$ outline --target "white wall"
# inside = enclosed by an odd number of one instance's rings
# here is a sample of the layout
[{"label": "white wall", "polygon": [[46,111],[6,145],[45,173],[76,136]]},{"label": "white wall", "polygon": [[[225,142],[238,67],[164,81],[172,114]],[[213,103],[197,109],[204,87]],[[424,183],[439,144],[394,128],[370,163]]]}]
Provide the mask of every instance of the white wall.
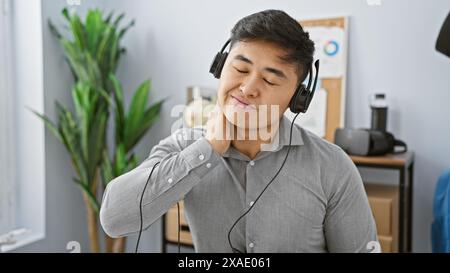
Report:
[{"label": "white wall", "polygon": [[[251,13],[269,8],[282,9],[297,19],[346,14],[350,15],[349,52],[346,112],[346,125],[350,127],[369,127],[370,115],[367,96],[375,90],[384,89],[391,103],[388,129],[401,139],[406,141],[416,154],[414,202],[413,251],[430,251],[430,226],[432,219],[432,200],[436,180],[443,170],[450,167],[450,129],[447,119],[450,115],[450,107],[444,104],[450,101],[450,59],[434,51],[434,45],[438,31],[450,8],[449,0],[382,0],[382,6],[368,6],[365,0],[324,0],[246,1],[230,0],[225,2],[200,0],[181,1],[143,0],[124,1],[120,0],[82,1],[81,6],[76,8],[83,12],[90,6],[97,4],[106,11],[113,10],[126,12],[126,19],[136,18],[136,24],[125,38],[127,53],[122,59],[118,73],[125,90],[133,90],[146,78],[152,78],[152,90],[151,99],[157,99],[170,95],[171,99],[164,107],[161,121],[153,128],[139,147],[139,155],[143,158],[158,141],[170,134],[170,127],[174,119],[169,116],[171,106],[185,102],[187,86],[197,84],[216,87],[218,82],[208,73],[210,61],[228,37],[230,30],[237,20]],[[87,248],[86,233],[81,227],[85,226],[83,206],[80,192],[70,181],[72,172],[67,155],[62,147],[50,134],[46,133],[46,151],[48,239],[25,249],[31,251],[63,251],[67,240],[79,240]],[[44,22],[44,66],[45,112],[54,117],[53,100],[58,99],[64,104],[71,103],[67,88],[72,80],[67,66],[62,59],[60,47],[50,35]],[[43,0],[43,22],[49,17],[59,25],[62,21],[59,12],[66,1]],[[145,234],[142,247],[143,251],[158,251],[160,242],[160,227],[158,223]],[[380,180],[385,178],[364,170],[364,176]]]},{"label": "white wall", "polygon": [[[44,130],[43,123],[24,107],[27,106],[39,112],[47,114],[54,120],[53,100],[57,99],[66,104],[67,99],[62,94],[69,94],[68,89],[70,82],[70,76],[69,71],[63,61],[51,56],[60,55],[58,48],[51,39],[46,22],[42,20],[42,13],[46,13],[46,5],[41,5],[40,1],[19,0],[13,3],[14,16],[15,52],[16,77],[15,82],[18,93],[16,100],[17,112],[20,119],[18,131],[17,154],[18,152],[17,169],[18,181],[27,181],[21,187],[36,187],[36,183],[41,183],[40,177],[43,177],[44,191],[43,213],[36,214],[36,209],[25,209],[18,203],[19,222],[23,222],[30,214],[45,220],[45,238],[37,242],[15,250],[19,252],[64,252],[68,241],[76,240],[87,245],[86,232],[79,227],[85,225],[85,219],[79,191],[71,180],[73,173],[70,166],[69,158],[66,154],[63,147],[51,134],[48,130]],[[33,200],[35,206],[41,206],[40,192],[29,192],[23,197],[24,190],[19,190],[19,199]],[[38,62],[31,66],[29,64],[30,57]],[[36,134],[29,134],[30,127],[35,129]],[[22,20],[28,23],[21,24]]]},{"label": "white wall", "polygon": [[14,135],[14,155],[10,160],[13,165],[15,178],[14,182],[15,194],[14,209],[15,207],[14,228],[25,228],[30,231],[27,236],[21,238],[20,243],[14,246],[41,239],[45,236],[45,178],[44,143],[44,127],[26,107],[42,112],[44,108],[43,88],[43,64],[41,22],[41,5],[39,1],[32,1],[19,0],[9,3],[8,14],[11,18],[12,39],[11,43],[13,47],[11,59],[13,64],[11,68],[13,95],[13,122],[15,126]]}]

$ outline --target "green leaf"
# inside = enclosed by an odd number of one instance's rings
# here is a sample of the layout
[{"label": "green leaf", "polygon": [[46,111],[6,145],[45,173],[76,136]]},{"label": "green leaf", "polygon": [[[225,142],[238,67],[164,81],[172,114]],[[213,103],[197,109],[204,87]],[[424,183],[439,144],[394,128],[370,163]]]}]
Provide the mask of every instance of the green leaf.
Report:
[{"label": "green leaf", "polygon": [[84,193],[85,193],[93,208],[96,213],[99,214],[100,210],[100,205],[97,200],[96,198],[87,184],[82,182],[78,179],[74,178],[75,183],[80,186],[80,187]]},{"label": "green leaf", "polygon": [[115,176],[119,176],[117,175],[122,174],[125,169],[126,165],[126,157],[125,148],[123,144],[121,142],[116,148],[116,152],[114,162],[114,172]]},{"label": "green leaf", "polygon": [[73,36],[79,48],[83,51],[86,47],[86,43],[85,30],[83,25],[78,15],[75,14],[71,19],[70,24],[71,22],[71,28]]},{"label": "green leaf", "polygon": [[69,12],[67,8],[65,8],[62,10],[62,14],[66,19],[66,20],[70,22],[71,20],[71,16],[70,18]]},{"label": "green leaf", "polygon": [[51,21],[49,18],[48,23],[48,25],[51,33],[59,40],[62,36]]},{"label": "green leaf", "polygon": [[133,136],[138,127],[139,124],[144,115],[145,107],[146,105],[150,87],[150,81],[146,80],[139,86],[134,95],[130,106],[126,120],[125,127],[125,139],[129,138],[133,138]]},{"label": "green leaf", "polygon": [[68,151],[71,158],[72,163],[76,171],[80,178],[84,181],[88,181],[88,176],[85,162],[84,161],[81,152],[79,140],[79,134],[77,125],[74,121],[70,112],[62,106],[56,101],[56,106],[59,119],[58,129],[60,132],[64,143]]},{"label": "green leaf", "polygon": [[86,63],[86,58],[77,46],[76,44],[64,38],[63,37],[60,41],[65,51],[65,54],[68,60],[72,70],[73,70],[76,76],[75,80],[78,80],[84,82],[91,80],[87,70],[86,69],[84,64]]},{"label": "green leaf", "polygon": [[89,51],[94,55],[96,55],[97,45],[98,45],[99,37],[103,31],[104,27],[104,22],[102,22],[101,13],[99,10],[90,10],[87,15],[86,18],[86,31]]},{"label": "green leaf", "polygon": [[116,37],[116,33],[113,34],[115,35],[112,39],[112,42],[110,47],[109,56],[109,68],[111,72],[112,73],[116,71],[117,61],[119,56],[118,51],[119,53],[119,39]]},{"label": "green leaf", "polygon": [[120,84],[117,78],[113,74],[109,74],[109,78],[113,88],[115,104],[115,111],[116,109],[115,116],[116,121],[115,124],[116,128],[115,132],[116,136],[116,144],[118,144],[124,140],[125,134],[124,136],[125,130],[125,118],[124,103],[123,92]]},{"label": "green leaf", "polygon": [[90,177],[95,177],[95,172],[97,168],[101,163],[104,147],[105,149],[105,136],[106,128],[107,114],[99,110],[99,113],[97,113],[92,125],[90,134],[89,135],[89,163],[88,165]]},{"label": "green leaf", "polygon": [[108,153],[106,149],[104,149],[103,154],[103,159],[101,169],[102,181],[104,186],[106,187],[106,186],[111,180],[115,178],[111,161],[110,161]]},{"label": "green leaf", "polygon": [[123,13],[121,13],[116,19],[113,24],[113,26],[117,28],[117,27],[122,19],[124,18],[125,14]]},{"label": "green leaf", "polygon": [[100,88],[96,90],[98,91],[101,96],[108,104],[109,105],[113,107],[115,107],[115,105],[113,99],[111,97],[104,89]]},{"label": "green leaf", "polygon": [[39,113],[32,109],[27,107],[27,108],[43,121],[45,125],[56,138],[64,145],[63,140],[59,131],[56,125],[47,117]]},{"label": "green leaf", "polygon": [[101,35],[102,37],[99,43],[98,50],[96,56],[96,58],[99,64],[102,64],[104,60],[106,53],[110,47],[112,38],[111,38],[115,33],[115,29],[109,26],[107,26],[105,30]]},{"label": "green leaf", "polygon": [[115,14],[113,13],[115,12],[111,11],[110,12],[107,16],[104,21],[106,24],[109,24],[113,15]]},{"label": "green leaf", "polygon": [[164,99],[152,105],[149,109],[146,110],[146,111],[138,126],[136,128],[133,135],[128,138],[126,138],[126,150],[128,151],[134,148],[134,147],[141,139],[145,134],[157,120],[158,120],[160,111],[163,103],[164,103],[165,99]]},{"label": "green leaf", "polygon": [[126,32],[133,26],[134,26],[135,22],[135,20],[132,20],[129,24],[120,31],[118,36],[118,40],[122,39]]},{"label": "green leaf", "polygon": [[103,77],[98,62],[90,55],[92,54],[86,54],[86,65],[88,73],[90,76],[89,81],[94,87],[98,88],[102,88],[103,86]]},{"label": "green leaf", "polygon": [[91,117],[89,107],[90,107],[89,96],[89,86],[80,82],[78,82],[72,90],[73,98],[78,117],[80,121],[79,127],[80,131],[80,137],[81,149],[84,161],[88,163],[88,153],[89,149],[88,145],[89,137],[89,132]]}]

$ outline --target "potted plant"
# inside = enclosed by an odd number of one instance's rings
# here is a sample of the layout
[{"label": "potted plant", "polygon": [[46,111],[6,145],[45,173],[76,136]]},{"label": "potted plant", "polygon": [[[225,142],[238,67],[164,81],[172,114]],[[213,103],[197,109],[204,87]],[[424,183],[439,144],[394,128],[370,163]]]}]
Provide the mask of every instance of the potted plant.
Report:
[{"label": "potted plant", "polygon": [[[75,114],[56,101],[57,121],[53,122],[47,116],[33,112],[43,120],[46,126],[64,146],[70,156],[72,165],[77,176],[72,179],[81,189],[86,207],[89,238],[92,252],[100,252],[98,215],[100,206],[101,195],[97,190],[104,189],[109,181],[136,167],[138,163],[138,159],[133,151],[135,146],[158,119],[164,99],[148,106],[148,97],[150,89],[150,81],[146,80],[135,91],[127,111],[121,85],[115,74],[121,56],[125,53],[125,49],[120,46],[120,42],[130,27],[134,25],[134,20],[124,27],[119,26],[124,14],[116,16],[112,13],[104,17],[101,11],[97,9],[89,10],[83,23],[77,14],[70,14],[65,8],[62,13],[68,23],[70,35],[68,39],[49,21],[51,31],[64,49],[64,53],[73,75],[75,82],[71,91]],[[123,252],[125,247],[125,238],[114,239],[105,235],[106,252]],[[107,143],[107,134],[108,122],[113,122],[114,128],[114,143]]]}]

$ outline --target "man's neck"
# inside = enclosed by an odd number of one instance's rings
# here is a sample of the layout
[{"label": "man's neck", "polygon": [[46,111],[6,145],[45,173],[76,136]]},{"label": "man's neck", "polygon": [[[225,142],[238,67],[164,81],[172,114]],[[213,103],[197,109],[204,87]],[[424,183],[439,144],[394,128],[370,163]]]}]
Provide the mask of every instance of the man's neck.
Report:
[{"label": "man's neck", "polygon": [[[261,136],[257,128],[255,132],[248,129],[239,129],[234,125],[234,138],[231,142],[231,144],[235,149],[244,154],[253,160],[257,156],[260,151],[263,144],[270,144],[272,141],[280,126],[269,126],[263,129],[271,136],[269,138],[261,139]],[[256,140],[254,137],[256,135]],[[253,136],[251,139],[250,136]]]},{"label": "man's neck", "polygon": [[256,157],[260,150],[261,144],[262,143],[258,140],[235,140],[231,141],[231,144],[235,149],[249,157],[249,158],[253,160]]}]

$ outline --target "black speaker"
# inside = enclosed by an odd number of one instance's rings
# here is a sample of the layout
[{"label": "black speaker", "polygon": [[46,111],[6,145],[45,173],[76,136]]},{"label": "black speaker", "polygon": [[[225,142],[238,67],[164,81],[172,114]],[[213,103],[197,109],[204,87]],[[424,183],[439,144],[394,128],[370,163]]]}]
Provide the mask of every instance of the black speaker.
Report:
[{"label": "black speaker", "polygon": [[441,28],[436,44],[436,50],[442,53],[448,57],[450,57],[450,13],[449,13],[446,18]]}]

